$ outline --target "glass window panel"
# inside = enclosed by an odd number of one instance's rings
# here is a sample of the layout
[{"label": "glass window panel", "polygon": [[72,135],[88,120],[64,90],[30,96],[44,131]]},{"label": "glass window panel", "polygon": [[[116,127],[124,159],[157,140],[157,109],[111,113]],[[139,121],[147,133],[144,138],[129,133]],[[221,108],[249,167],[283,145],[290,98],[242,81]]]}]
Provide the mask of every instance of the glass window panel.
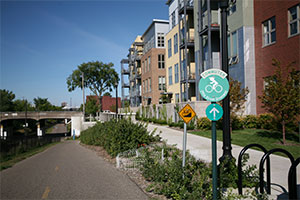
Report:
[{"label": "glass window panel", "polygon": [[232,35],[232,55],[235,56],[237,55],[237,32],[233,32]]},{"label": "glass window panel", "polygon": [[275,17],[272,17],[271,20],[271,30],[275,29],[276,28]]},{"label": "glass window panel", "polygon": [[263,26],[264,28],[263,27],[264,33],[267,33],[269,30],[268,21],[266,21],[267,22],[264,22]]},{"label": "glass window panel", "polygon": [[228,57],[231,57],[231,43],[230,36],[229,34],[227,38],[228,42],[227,40],[228,44]]},{"label": "glass window panel", "polygon": [[292,7],[290,10],[290,20],[295,20],[297,17],[297,7]]},{"label": "glass window panel", "polygon": [[274,31],[272,32],[271,33],[271,42],[275,42],[276,40],[276,32]]}]

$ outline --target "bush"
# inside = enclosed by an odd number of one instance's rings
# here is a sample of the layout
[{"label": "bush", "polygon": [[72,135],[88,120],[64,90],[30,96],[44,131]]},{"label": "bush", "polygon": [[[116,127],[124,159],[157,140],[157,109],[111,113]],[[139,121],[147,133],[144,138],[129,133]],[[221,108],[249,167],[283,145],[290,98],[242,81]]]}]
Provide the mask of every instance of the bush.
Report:
[{"label": "bush", "polygon": [[204,130],[210,130],[212,128],[212,124],[210,120],[206,117],[201,117],[203,118],[199,118],[197,121],[197,129]]},{"label": "bush", "polygon": [[139,145],[144,144],[149,144],[152,142],[161,140],[159,136],[154,136],[154,133],[149,134],[145,125],[143,124],[135,124],[129,120],[123,119],[118,121],[113,120],[103,123],[98,123],[94,126],[82,132],[81,137],[81,142],[85,144],[92,145],[102,146],[113,158],[119,153],[123,152],[130,149],[136,149]]},{"label": "bush", "polygon": [[242,119],[244,128],[259,128],[259,121],[257,116],[255,115],[248,115]]},{"label": "bush", "polygon": [[263,113],[265,114],[260,114],[258,117],[259,128],[269,130],[276,130],[277,128],[277,124],[275,119],[273,115],[269,113]]},{"label": "bush", "polygon": [[241,118],[236,116],[231,116],[231,122],[232,130],[238,130],[243,129],[243,122]]}]

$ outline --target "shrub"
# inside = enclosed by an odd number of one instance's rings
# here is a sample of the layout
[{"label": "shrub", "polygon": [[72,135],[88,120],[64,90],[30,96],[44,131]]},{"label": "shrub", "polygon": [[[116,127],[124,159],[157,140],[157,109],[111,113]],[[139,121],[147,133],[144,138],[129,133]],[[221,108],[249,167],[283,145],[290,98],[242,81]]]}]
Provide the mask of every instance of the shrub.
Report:
[{"label": "shrub", "polygon": [[277,129],[276,121],[273,115],[274,114],[267,113],[263,113],[265,114],[260,114],[258,117],[259,128],[268,130],[272,130]]},{"label": "shrub", "polygon": [[94,126],[82,132],[81,137],[81,142],[85,144],[92,145],[102,146],[112,157],[115,157],[118,153],[123,152],[130,149],[135,149],[141,144],[149,144],[152,142],[160,140],[159,136],[154,136],[154,133],[149,134],[145,125],[143,124],[135,124],[129,120],[123,119],[118,121],[113,120],[103,123],[98,123]]},{"label": "shrub", "polygon": [[231,120],[232,124],[231,123],[232,127],[232,130],[239,130],[243,128],[243,123],[241,118],[236,116],[231,116]]},{"label": "shrub", "polygon": [[211,126],[212,124],[210,120],[206,117],[202,117],[198,119],[197,122],[197,129],[204,130],[208,130],[212,128]]},{"label": "shrub", "polygon": [[242,119],[244,128],[259,128],[259,121],[257,116],[255,115],[248,115]]}]

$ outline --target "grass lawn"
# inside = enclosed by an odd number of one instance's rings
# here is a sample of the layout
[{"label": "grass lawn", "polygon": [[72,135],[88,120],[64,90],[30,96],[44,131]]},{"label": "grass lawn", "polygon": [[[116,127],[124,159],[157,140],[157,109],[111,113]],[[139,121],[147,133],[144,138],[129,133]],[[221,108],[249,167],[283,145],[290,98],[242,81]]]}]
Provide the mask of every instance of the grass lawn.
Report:
[{"label": "grass lawn", "polygon": [[[300,149],[299,136],[295,133],[288,133],[286,136],[286,145],[282,145],[282,133],[277,131],[272,131],[257,129],[246,129],[242,130],[234,130],[232,134],[231,133],[231,138],[232,144],[238,145],[243,147],[249,144],[255,143],[259,144],[263,146],[268,150],[270,150],[274,148],[281,148],[286,150],[290,152],[294,157],[296,160],[300,155]],[[206,130],[208,131],[189,131],[189,133],[210,138],[211,138],[211,130]],[[222,132],[221,130],[217,130],[217,138],[218,142],[223,140]],[[286,158],[285,154],[277,153],[274,154],[285,156]]]},{"label": "grass lawn", "polygon": [[35,148],[23,153],[18,154],[14,156],[11,156],[2,160],[1,159],[0,170],[1,171],[7,168],[11,167],[18,162],[32,156],[45,150],[52,146],[53,146],[59,143],[60,142],[55,142],[39,147]]}]

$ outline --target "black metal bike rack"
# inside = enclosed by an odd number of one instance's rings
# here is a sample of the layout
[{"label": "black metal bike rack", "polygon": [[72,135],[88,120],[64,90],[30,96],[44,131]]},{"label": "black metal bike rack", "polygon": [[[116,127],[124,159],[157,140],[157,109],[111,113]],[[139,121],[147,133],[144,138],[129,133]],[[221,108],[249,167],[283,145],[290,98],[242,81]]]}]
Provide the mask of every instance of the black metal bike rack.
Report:
[{"label": "black metal bike rack", "polygon": [[[292,167],[294,163],[294,157],[287,151],[283,149],[278,148],[274,148],[276,149],[273,149],[264,154],[262,158],[261,159],[259,167],[260,184],[260,193],[264,193],[264,177],[263,173],[264,169],[263,167],[265,160],[269,158],[270,155],[276,152],[280,152],[286,154],[290,160],[291,162]],[[266,183],[268,184],[267,186],[268,190],[270,187],[270,183]],[[290,173],[296,173],[296,171],[292,169],[293,172]],[[271,192],[267,194],[271,194]],[[291,179],[293,179],[292,177]]]},{"label": "black metal bike rack", "polygon": [[293,163],[289,170],[288,177],[288,183],[289,195],[289,199],[298,199],[297,196],[297,178],[295,177],[297,177],[296,173],[297,175],[296,168],[297,166],[300,162],[300,157],[296,159]]},{"label": "black metal bike rack", "polygon": [[[245,153],[249,148],[254,147],[260,148],[266,155],[267,151],[262,145],[258,144],[250,144],[246,146],[241,150],[241,151],[238,158],[238,191],[241,196],[242,194],[242,187],[243,189],[242,180],[242,158]],[[268,156],[267,161],[267,191],[269,195],[271,190],[270,187],[270,160]]]}]

